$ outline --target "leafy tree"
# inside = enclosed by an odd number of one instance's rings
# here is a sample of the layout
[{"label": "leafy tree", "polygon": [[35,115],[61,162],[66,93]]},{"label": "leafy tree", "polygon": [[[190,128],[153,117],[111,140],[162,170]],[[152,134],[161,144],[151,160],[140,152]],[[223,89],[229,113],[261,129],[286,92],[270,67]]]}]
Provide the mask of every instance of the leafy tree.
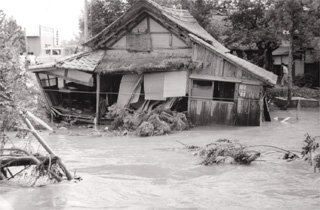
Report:
[{"label": "leafy tree", "polygon": [[268,70],[272,70],[272,52],[277,45],[277,39],[274,33],[269,29],[268,10],[273,6],[274,0],[243,0],[239,1],[227,1],[220,5],[219,10],[223,12],[228,15],[226,21],[230,22],[230,28],[226,31],[227,39],[225,39],[226,46],[234,44],[244,46],[254,47],[258,49],[258,53],[255,59],[251,61]]},{"label": "leafy tree", "polygon": [[[88,27],[89,35],[90,37],[94,36],[99,33],[123,14],[127,7],[126,8],[126,3],[121,0],[91,0],[88,4]],[[79,25],[81,33],[80,35],[82,40],[84,41],[84,16],[82,16],[79,20]]]},{"label": "leafy tree", "polygon": [[10,106],[0,107],[0,127],[3,128],[10,129],[18,123],[17,108],[27,108],[31,111],[39,110],[38,101],[42,99],[39,97],[39,90],[26,71],[25,65],[21,61],[19,58],[19,54],[25,50],[25,42],[24,33],[19,25],[18,26],[15,20],[11,18],[7,19],[5,13],[0,9],[0,85],[1,83],[0,94],[14,101],[16,107]]},{"label": "leafy tree", "polygon": [[271,18],[270,23],[271,27],[276,35],[281,39],[289,41],[289,54],[288,69],[289,73],[288,78],[288,102],[286,106],[288,106],[291,100],[292,84],[293,57],[299,49],[304,48],[313,40],[315,36],[319,36],[320,27],[320,23],[319,19],[320,15],[320,4],[318,0],[277,0],[273,10],[271,10],[269,14]]}]

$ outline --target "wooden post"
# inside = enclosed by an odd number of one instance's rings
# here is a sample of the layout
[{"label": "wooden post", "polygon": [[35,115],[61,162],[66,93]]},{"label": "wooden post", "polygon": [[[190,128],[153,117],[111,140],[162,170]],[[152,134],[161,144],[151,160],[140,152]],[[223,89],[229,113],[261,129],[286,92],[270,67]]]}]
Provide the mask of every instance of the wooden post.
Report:
[{"label": "wooden post", "polygon": [[97,81],[96,86],[97,84],[96,89],[96,114],[95,121],[95,125],[98,125],[99,123],[99,112],[100,96],[100,75],[98,72],[96,79]]},{"label": "wooden post", "polygon": [[49,110],[47,111],[50,111],[52,104],[50,100],[47,95],[47,94],[43,88],[41,82],[39,75],[39,73],[35,73],[36,77],[37,80],[42,94],[45,99],[47,109]]},{"label": "wooden post", "polygon": [[[26,124],[29,129],[30,129],[31,133],[35,136],[38,141],[50,155],[56,156],[52,149],[50,147],[38,133],[34,128],[30,121],[27,119],[25,113],[24,114],[21,110],[19,113],[23,120]],[[60,160],[59,165],[61,168],[65,173],[68,180],[72,180],[73,178],[73,177],[70,172],[69,172],[64,164]]]}]

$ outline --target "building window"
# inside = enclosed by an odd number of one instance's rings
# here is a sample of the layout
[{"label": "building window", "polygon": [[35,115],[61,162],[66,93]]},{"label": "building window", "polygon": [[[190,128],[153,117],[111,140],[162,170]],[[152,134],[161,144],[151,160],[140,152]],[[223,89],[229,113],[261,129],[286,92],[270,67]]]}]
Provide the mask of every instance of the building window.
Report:
[{"label": "building window", "polygon": [[197,99],[212,100],[223,101],[232,102],[234,101],[235,83],[229,82],[216,81],[202,80],[193,80],[192,85],[191,91],[191,95],[192,99]]},{"label": "building window", "polygon": [[43,74],[39,73],[39,77],[41,85],[41,86],[45,88],[45,87],[49,87],[56,86],[57,84],[57,78],[54,76],[49,75],[45,74]]},{"label": "building window", "polygon": [[61,55],[61,50],[53,50],[52,53],[52,55]]},{"label": "building window", "polygon": [[126,37],[126,41],[127,45],[126,47],[128,51],[139,52],[148,52],[152,50],[151,43],[151,37],[150,33],[146,33],[144,34],[127,34]]},{"label": "building window", "polygon": [[213,85],[212,81],[200,80],[193,80],[192,88],[191,90],[191,94],[192,98],[199,99],[207,99],[212,100],[213,96]]},{"label": "building window", "polygon": [[250,85],[240,84],[239,87],[239,97],[249,99],[259,99],[260,97],[260,86],[254,85]]},{"label": "building window", "polygon": [[232,101],[233,103],[234,99],[235,83],[228,82],[214,81],[214,87],[213,100],[226,101]]}]

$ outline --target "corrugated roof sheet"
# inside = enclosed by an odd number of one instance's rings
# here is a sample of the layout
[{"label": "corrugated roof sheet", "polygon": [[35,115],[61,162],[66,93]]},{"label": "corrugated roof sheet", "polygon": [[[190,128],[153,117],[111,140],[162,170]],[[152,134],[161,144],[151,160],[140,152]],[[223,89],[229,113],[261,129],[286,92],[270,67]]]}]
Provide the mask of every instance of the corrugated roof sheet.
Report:
[{"label": "corrugated roof sheet", "polygon": [[207,43],[195,36],[191,34],[189,34],[190,38],[197,43],[205,47],[210,50],[219,55],[231,63],[249,72],[255,76],[261,81],[270,85],[273,86],[275,85],[277,80],[277,76],[271,72],[268,71],[258,66],[238,57],[229,53],[224,52],[217,48]]},{"label": "corrugated roof sheet", "polygon": [[139,73],[148,72],[163,71],[178,70],[184,68],[190,68],[195,64],[193,64],[190,56],[180,55],[165,54],[161,53],[160,54],[152,53],[130,53],[126,54],[122,54],[110,55],[106,54],[97,67],[95,72],[107,74],[108,73]]},{"label": "corrugated roof sheet", "polygon": [[91,72],[95,70],[100,61],[103,57],[106,51],[102,50],[95,50],[97,51],[84,52],[73,55],[62,59],[57,62],[44,64],[40,65],[32,66],[28,69],[34,72],[39,71],[41,71],[53,69],[72,69],[82,71],[86,71]]},{"label": "corrugated roof sheet", "polygon": [[[137,14],[138,11],[149,8],[155,9],[161,13],[164,16],[173,23],[193,34],[207,41],[211,42],[214,47],[218,48],[222,51],[229,52],[229,49],[228,49],[210,35],[206,30],[201,27],[193,16],[186,10],[175,9],[163,7],[156,3],[150,0],[140,0],[135,3],[129,10],[125,12],[125,14],[120,17],[105,29],[84,44],[91,47],[95,47],[94,45],[105,38],[107,34],[114,32],[112,29],[116,29],[120,25],[126,24],[128,21],[132,20],[132,17]],[[153,15],[158,15],[157,13]]]}]

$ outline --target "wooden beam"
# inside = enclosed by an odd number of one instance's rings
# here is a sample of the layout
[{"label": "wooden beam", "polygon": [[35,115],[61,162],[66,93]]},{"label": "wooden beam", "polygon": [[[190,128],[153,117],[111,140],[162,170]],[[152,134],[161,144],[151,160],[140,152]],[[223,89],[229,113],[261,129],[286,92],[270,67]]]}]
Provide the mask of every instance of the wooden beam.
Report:
[{"label": "wooden beam", "polygon": [[95,125],[98,125],[99,123],[99,113],[100,115],[99,111],[100,97],[100,74],[97,74],[96,81],[97,79],[96,84],[97,84],[96,91],[96,112]]},{"label": "wooden beam", "polygon": [[45,91],[42,86],[39,76],[39,73],[35,73],[38,83],[40,87],[41,92],[43,96],[45,99],[47,109],[50,110],[50,108],[52,105],[51,101],[49,100]]},{"label": "wooden beam", "polygon": [[87,83],[76,79],[70,78],[66,76],[59,75],[49,72],[45,72],[45,74],[54,76],[60,78],[67,80],[83,85],[91,87],[93,87],[93,84]]},{"label": "wooden beam", "polygon": [[121,39],[135,27],[144,19],[148,17],[147,16],[145,13],[144,15],[142,15],[134,22],[132,22],[127,25],[126,26],[124,31],[124,29],[120,31],[116,32],[118,33],[116,37],[115,35],[115,39],[110,39],[105,43],[105,47],[112,47],[117,41]]},{"label": "wooden beam", "polygon": [[[55,156],[56,156],[52,149],[50,147],[38,133],[33,126],[29,120],[24,112],[20,111],[20,113],[19,113],[21,117],[26,124],[28,128],[34,136],[42,146],[50,155]],[[58,163],[61,168],[65,173],[68,180],[72,180],[73,178],[72,174],[68,171],[66,167],[62,161],[61,161]]]},{"label": "wooden beam", "polygon": [[[127,32],[128,28],[128,25],[135,25],[130,30],[140,23],[143,19],[147,17],[147,15],[143,15],[144,11],[141,11],[138,13],[133,17],[131,19],[128,23],[124,24],[119,27],[113,32],[108,36],[100,41],[96,44],[95,45],[93,49],[98,49],[100,45],[101,45],[108,41],[112,38],[119,33],[124,30],[125,31]],[[117,36],[118,37],[117,41],[121,39],[123,37]],[[140,16],[141,14],[141,18]],[[125,22],[124,20],[123,22]]]}]

